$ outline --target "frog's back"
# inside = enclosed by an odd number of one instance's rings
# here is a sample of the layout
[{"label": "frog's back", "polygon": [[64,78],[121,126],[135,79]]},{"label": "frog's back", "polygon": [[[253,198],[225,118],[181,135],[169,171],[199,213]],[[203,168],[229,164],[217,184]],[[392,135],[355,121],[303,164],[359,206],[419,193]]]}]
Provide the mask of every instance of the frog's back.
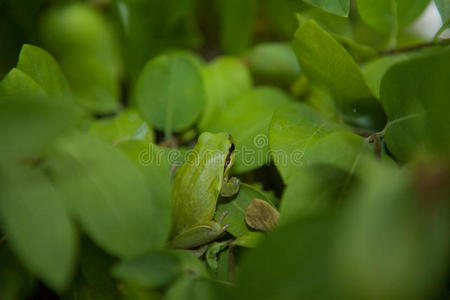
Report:
[{"label": "frog's back", "polygon": [[217,201],[223,181],[223,170],[227,154],[226,146],[223,142],[222,134],[217,134],[205,133],[201,135],[198,143],[191,153],[186,161],[181,168],[177,171],[173,188],[173,200],[175,224],[174,233],[179,233],[184,229],[206,221],[210,221],[214,216]]}]

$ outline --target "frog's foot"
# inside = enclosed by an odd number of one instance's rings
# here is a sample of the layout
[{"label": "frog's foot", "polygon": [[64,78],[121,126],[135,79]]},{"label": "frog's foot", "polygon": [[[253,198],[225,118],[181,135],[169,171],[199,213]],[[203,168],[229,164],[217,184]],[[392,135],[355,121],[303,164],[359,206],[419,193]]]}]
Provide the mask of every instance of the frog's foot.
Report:
[{"label": "frog's foot", "polygon": [[224,233],[229,226],[228,224],[223,226],[217,222],[211,221],[196,225],[188,229],[186,229],[176,236],[170,241],[170,246],[176,248],[180,248],[187,249],[197,247],[208,243],[214,240]]},{"label": "frog's foot", "polygon": [[235,177],[231,177],[230,179],[224,181],[221,188],[220,195],[223,197],[230,197],[236,195],[239,191],[240,185],[240,181],[239,179]]}]

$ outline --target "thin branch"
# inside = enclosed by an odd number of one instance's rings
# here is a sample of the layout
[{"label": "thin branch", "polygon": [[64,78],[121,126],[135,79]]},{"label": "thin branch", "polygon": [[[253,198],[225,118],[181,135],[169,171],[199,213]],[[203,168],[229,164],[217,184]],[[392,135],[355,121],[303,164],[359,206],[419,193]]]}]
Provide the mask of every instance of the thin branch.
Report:
[{"label": "thin branch", "polygon": [[380,52],[380,55],[388,55],[404,53],[418,50],[430,47],[437,46],[443,46],[450,45],[450,39],[443,39],[443,40],[436,42],[434,41],[416,45],[409,47],[393,49],[385,51]]}]

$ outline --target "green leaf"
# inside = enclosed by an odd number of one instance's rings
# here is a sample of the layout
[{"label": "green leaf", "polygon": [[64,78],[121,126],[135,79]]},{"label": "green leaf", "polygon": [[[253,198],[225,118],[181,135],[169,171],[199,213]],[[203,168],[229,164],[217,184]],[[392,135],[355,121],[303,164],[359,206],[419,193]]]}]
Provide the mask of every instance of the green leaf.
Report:
[{"label": "green leaf", "polygon": [[[170,199],[160,199],[154,196],[149,188],[152,184],[148,177],[121,152],[101,141],[85,134],[76,133],[60,141],[49,159],[50,168],[54,174],[56,186],[60,189],[83,228],[96,244],[109,253],[118,256],[127,258],[141,254],[147,251],[160,249],[164,246],[170,232]],[[166,187],[162,186],[160,190],[164,191]]]},{"label": "green leaf", "polygon": [[160,234],[166,234],[171,225],[171,204],[170,199],[172,199],[171,169],[172,165],[169,160],[171,157],[167,155],[166,148],[159,147],[151,143],[138,140],[129,140],[118,144],[117,148],[126,154],[129,159],[135,163],[147,178],[148,183],[147,187],[150,191],[155,206],[159,212],[158,222],[161,230]]},{"label": "green leaf", "polygon": [[172,132],[188,129],[199,117],[204,105],[205,94],[201,72],[195,63],[191,60],[182,55],[173,54],[171,55],[160,56],[148,62],[141,73],[137,81],[134,91],[134,98],[139,110],[147,123],[156,128],[165,131],[166,135],[170,136]]},{"label": "green leaf", "polygon": [[7,247],[0,247],[0,298],[8,300],[19,299],[25,299],[33,289],[36,283],[35,280],[29,272],[27,272]]},{"label": "green leaf", "polygon": [[218,10],[220,13],[219,19],[220,25],[220,43],[225,53],[230,54],[240,54],[245,50],[246,50],[252,39],[253,33],[253,25],[254,19],[257,9],[258,2],[255,0],[217,0]]},{"label": "green leaf", "polygon": [[88,130],[93,134],[112,144],[116,144],[120,142],[132,139],[141,140],[148,142],[153,142],[154,138],[154,132],[143,120],[137,111],[133,108],[129,108],[111,119],[103,119],[94,121]]},{"label": "green leaf", "polygon": [[237,239],[232,242],[232,245],[244,247],[249,248],[256,248],[264,239],[266,235],[265,234],[261,232],[257,232],[249,231],[249,232],[243,235],[238,237]]},{"label": "green leaf", "polygon": [[316,164],[299,168],[297,172],[290,178],[282,197],[280,209],[280,226],[293,222],[299,219],[322,213],[327,210],[335,208],[342,205],[342,200],[346,198],[355,181],[355,177],[351,174],[341,169],[328,164],[316,163]]},{"label": "green leaf", "polygon": [[325,11],[339,16],[346,17],[348,16],[350,9],[350,0],[302,0],[309,4],[316,7],[320,8]]},{"label": "green leaf", "polygon": [[407,0],[357,0],[356,2],[360,16],[366,24],[381,33],[388,34],[399,29],[404,27],[409,24],[417,18],[429,4],[430,0],[417,0],[413,1]]},{"label": "green leaf", "polygon": [[397,63],[402,61],[407,60],[408,56],[405,54],[396,54],[398,55],[387,56],[379,58],[369,63],[362,68],[363,73],[366,81],[374,96],[378,99],[380,98],[380,90],[381,82],[383,77],[390,68]]},{"label": "green leaf", "polygon": [[269,139],[270,149],[274,162],[281,174],[285,182],[293,175],[298,168],[302,166],[304,154],[311,145],[315,144],[318,140],[340,128],[337,124],[327,121],[311,108],[307,105],[302,103],[292,103],[281,107],[274,113],[269,131]]},{"label": "green leaf", "polygon": [[293,298],[302,299],[338,299],[333,293],[333,288],[330,276],[331,268],[329,257],[332,252],[332,243],[334,231],[334,217],[329,215],[304,219],[282,228],[269,235],[258,247],[247,254],[246,259],[242,264],[240,272],[236,274],[235,287],[232,299],[289,299]]},{"label": "green leaf", "polygon": [[244,59],[247,63],[255,79],[259,83],[277,85],[284,87],[289,87],[295,79],[296,80],[301,75],[301,71],[291,45],[284,43],[266,43],[257,45],[251,49]]},{"label": "green leaf", "polygon": [[116,286],[117,284],[111,276],[109,270],[111,266],[116,260],[97,247],[89,240],[87,238],[83,239],[80,254],[80,274],[77,280],[92,298],[97,299],[117,299],[119,294]]},{"label": "green leaf", "polygon": [[114,266],[112,270],[112,273],[117,279],[135,283],[147,287],[154,288],[163,286],[167,284],[177,277],[181,273],[180,262],[177,257],[167,252],[161,252],[154,252],[126,261],[120,263]]},{"label": "green leaf", "polygon": [[447,26],[450,26],[450,0],[435,0],[436,5],[440,13],[443,23],[443,24],[447,24]]},{"label": "green leaf", "polygon": [[[336,244],[333,259],[335,263],[335,283],[344,291],[342,299],[424,299],[445,286],[449,246],[448,242],[449,225],[448,188],[426,187],[421,180],[428,176],[426,169],[433,170],[433,165],[428,162],[425,168],[409,168],[401,170],[374,163],[367,165],[363,183],[350,195],[348,208],[342,214],[342,218],[336,226],[338,231],[335,237]],[[437,189],[448,193],[435,198]],[[442,164],[438,164],[438,169],[442,169]]]},{"label": "green leaf", "polygon": [[384,77],[381,84],[381,100],[389,121],[384,131],[387,145],[389,149],[395,157],[403,161],[409,160],[415,154],[425,151],[437,152],[447,157],[450,150],[450,129],[447,113],[450,109],[448,98],[449,91],[448,79],[450,75],[450,50],[445,48],[437,53],[433,52],[427,55],[419,56],[393,66]]},{"label": "green leaf", "polygon": [[53,96],[63,96],[70,93],[69,85],[63,73],[58,64],[50,54],[45,50],[35,46],[24,44],[21,50],[16,68],[22,71],[37,83],[41,87],[45,90],[48,95]]},{"label": "green leaf", "polygon": [[248,206],[253,199],[256,198],[264,200],[270,202],[264,194],[264,193],[253,187],[244,183],[241,183],[240,190],[238,194],[233,199],[227,198],[222,198],[219,201],[215,216],[215,220],[219,220],[226,211],[227,213],[223,219],[222,223],[230,225],[226,231],[236,237],[240,237],[251,232],[245,221],[245,213]]},{"label": "green leaf", "polygon": [[3,79],[0,83],[0,96],[19,96],[23,95],[43,97],[48,96],[45,90],[31,78],[23,72],[16,68],[12,68],[8,73]]},{"label": "green leaf", "polygon": [[365,82],[360,69],[351,56],[333,37],[313,21],[309,20],[302,24],[294,35],[293,46],[301,67],[305,74],[311,81],[317,85],[326,87],[336,98],[337,106],[339,109],[344,104],[353,100],[371,98],[371,93]]},{"label": "green leaf", "polygon": [[108,113],[116,111],[119,106],[119,76],[122,70],[122,65],[119,48],[111,26],[96,9],[84,3],[73,3],[54,7],[47,12],[40,23],[41,36],[44,44],[55,56],[60,63],[79,102],[88,110],[95,113]]},{"label": "green leaf", "polygon": [[205,100],[205,106],[200,120],[197,126],[202,131],[207,131],[211,124],[215,122],[216,118],[222,114],[226,107],[229,100],[235,97],[239,94],[248,90],[252,87],[252,79],[249,71],[241,61],[236,58],[230,57],[219,57],[203,68],[203,78],[205,86],[205,91],[206,95]]},{"label": "green leaf", "polygon": [[74,126],[80,117],[80,113],[74,106],[64,102],[26,97],[4,97],[0,99],[0,128],[5,129],[0,131],[0,140],[4,141],[0,150],[0,160],[6,160],[27,157],[38,155],[58,136],[68,129]]},{"label": "green leaf", "polygon": [[291,100],[291,98],[281,90],[271,87],[262,87],[241,94],[230,100],[226,108],[211,126],[209,130],[213,132],[226,132],[231,134],[236,147],[236,160],[232,170],[236,173],[243,173],[257,168],[262,166],[270,161],[270,157],[268,143],[268,131],[271,118],[273,113],[277,108]]},{"label": "green leaf", "polygon": [[8,239],[8,243],[24,265],[34,274],[55,290],[61,291],[68,287],[74,269],[77,244],[77,235],[75,227],[71,221],[64,201],[52,185],[50,181],[41,171],[28,168],[20,168],[14,166],[1,169],[3,178],[1,188],[0,213]]}]

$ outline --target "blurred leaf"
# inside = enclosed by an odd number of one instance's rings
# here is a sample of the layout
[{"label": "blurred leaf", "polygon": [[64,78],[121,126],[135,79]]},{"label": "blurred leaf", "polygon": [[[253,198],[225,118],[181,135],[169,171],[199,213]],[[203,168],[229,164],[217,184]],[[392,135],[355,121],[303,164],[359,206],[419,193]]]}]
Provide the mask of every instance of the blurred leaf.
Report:
[{"label": "blurred leaf", "polygon": [[253,36],[253,28],[254,18],[256,14],[258,3],[256,0],[218,0],[218,10],[220,14],[220,43],[225,53],[237,55],[240,54],[248,48]]},{"label": "blurred leaf", "polygon": [[219,220],[226,211],[227,213],[223,219],[222,224],[228,224],[229,226],[227,230],[229,233],[236,237],[242,236],[250,232],[250,231],[245,222],[245,213],[248,206],[253,199],[256,198],[262,199],[266,201],[269,201],[265,195],[260,191],[255,188],[248,185],[244,183],[241,183],[239,194],[230,200],[229,198],[223,198],[219,201],[215,217],[216,220]]},{"label": "blurred leaf", "polygon": [[[441,199],[433,199],[430,193],[436,193],[436,188],[427,192],[422,200],[415,195],[421,183],[411,181],[415,176],[410,173],[373,163],[366,166],[367,171],[364,178],[364,183],[351,194],[350,204],[337,225],[336,248],[333,256],[335,282],[343,289],[345,299],[435,299],[431,291],[440,285],[445,286],[446,274],[448,270],[448,252],[449,216],[448,201],[444,200],[448,194]],[[419,176],[427,175],[418,173]],[[448,186],[443,188],[448,190]]]},{"label": "blurred leaf", "polygon": [[356,0],[359,14],[365,23],[382,34],[388,34],[399,29],[404,27],[409,24],[417,18],[429,4],[430,0],[417,0],[413,1],[407,0]]},{"label": "blurred leaf", "polygon": [[450,149],[450,130],[447,113],[450,109],[448,98],[449,91],[448,79],[450,75],[450,50],[445,48],[439,52],[417,57],[393,66],[383,78],[381,85],[381,101],[388,117],[389,121],[385,129],[385,139],[388,147],[395,157],[403,161],[408,160],[415,154],[424,150],[435,152],[448,156]]},{"label": "blurred leaf", "polygon": [[279,85],[283,87],[290,86],[291,83],[301,75],[301,71],[291,45],[283,43],[266,43],[257,45],[251,49],[247,55],[244,58],[249,67],[252,74],[257,82],[265,84]]},{"label": "blurred leaf", "polygon": [[160,56],[148,62],[141,73],[135,87],[134,94],[134,98],[139,110],[147,123],[156,128],[165,131],[167,139],[171,135],[173,131],[180,131],[189,128],[198,118],[203,108],[205,95],[202,77],[201,73],[197,66],[189,59],[181,55],[173,54],[172,55]]},{"label": "blurred leaf", "polygon": [[45,90],[48,95],[53,96],[63,96],[69,94],[70,92],[69,86],[63,73],[58,64],[50,54],[45,50],[35,46],[25,44],[22,48],[16,68],[22,71],[37,83],[41,87]]},{"label": "blurred leaf", "polygon": [[71,279],[74,267],[77,242],[77,235],[75,227],[71,221],[63,200],[42,172],[28,168],[15,166],[2,168],[2,178],[0,208],[0,212],[7,236],[12,249],[26,267],[53,289],[61,291],[67,288]]},{"label": "blurred leaf", "polygon": [[59,142],[49,163],[55,178],[55,184],[65,196],[70,206],[88,235],[103,249],[111,254],[126,258],[141,254],[147,251],[159,249],[164,246],[170,232],[170,204],[167,199],[159,199],[152,194],[149,188],[148,178],[122,153],[103,142],[85,134],[75,133]]},{"label": "blurred leaf", "polygon": [[200,120],[197,127],[202,131],[208,131],[208,129],[223,112],[226,108],[229,101],[241,93],[249,90],[252,86],[252,79],[248,69],[246,67],[241,61],[236,58],[230,57],[221,57],[216,59],[211,63],[204,67],[203,72],[203,78],[205,85],[205,106]]},{"label": "blurred leaf", "polygon": [[336,299],[330,276],[330,258],[332,239],[334,231],[334,216],[327,215],[300,220],[273,233],[257,248],[252,250],[243,262],[241,272],[236,274],[236,286],[232,299]]},{"label": "blurred leaf", "polygon": [[119,77],[122,68],[118,45],[109,23],[93,8],[87,4],[81,3],[74,3],[53,8],[48,11],[43,18],[41,24],[41,34],[44,44],[56,56],[68,78],[70,84],[80,103],[88,110],[95,113],[109,113],[117,110],[119,106]]},{"label": "blurred leaf", "polygon": [[118,291],[116,287],[116,283],[110,275],[109,270],[115,259],[108,255],[87,239],[84,239],[82,244],[80,256],[80,266],[82,278],[84,279],[89,296],[93,299],[117,299],[118,295]]},{"label": "blurred leaf", "polygon": [[263,0],[261,2],[263,7],[262,8],[266,14],[271,26],[269,29],[275,31],[280,38],[284,40],[291,39],[293,34],[298,26],[294,13],[302,11],[309,6],[302,1],[294,0],[287,0],[283,1],[275,0]]},{"label": "blurred leaf", "polygon": [[307,77],[315,84],[326,87],[332,94],[336,96],[337,107],[340,108],[345,104],[355,100],[368,98],[372,97],[371,93],[365,82],[360,69],[351,56],[333,37],[317,25],[314,21],[310,20],[302,24],[296,32],[293,43],[293,46],[301,67]]},{"label": "blurred leaf", "polygon": [[148,142],[153,142],[154,138],[154,132],[143,120],[137,111],[133,108],[128,108],[127,110],[123,111],[118,115],[109,119],[102,119],[92,122],[89,131],[109,143],[114,144],[129,140],[142,140]]},{"label": "blurred leaf", "polygon": [[4,141],[0,150],[0,160],[7,161],[11,159],[22,158],[40,154],[55,138],[71,127],[73,127],[80,117],[80,113],[74,106],[64,102],[33,98],[23,96],[19,98],[15,97],[0,97],[0,128],[5,129],[0,131],[0,140]]},{"label": "blurred leaf", "polygon": [[196,256],[188,250],[170,250],[170,253],[177,257],[181,264],[181,268],[184,274],[192,278],[204,277],[208,277],[208,272],[204,263]]},{"label": "blurred leaf", "polygon": [[213,281],[206,278],[202,278],[194,279],[188,276],[182,277],[170,287],[165,295],[164,300],[186,300],[195,299],[202,300],[219,299],[221,300],[230,299],[228,294],[226,292],[226,288],[223,283],[219,283],[218,281]]},{"label": "blurred leaf", "polygon": [[23,95],[43,97],[47,95],[45,90],[31,78],[23,72],[16,68],[12,68],[7,74],[0,83],[0,96],[19,96]]},{"label": "blurred leaf", "polygon": [[32,290],[34,288],[35,282],[32,276],[21,266],[17,260],[12,254],[7,247],[0,247],[0,298],[5,300],[24,299]]},{"label": "blurred leaf", "polygon": [[147,254],[115,265],[112,270],[112,274],[118,279],[131,282],[136,283],[142,286],[153,288],[160,287],[167,284],[177,277],[181,272],[180,263],[177,257],[169,253],[160,251],[162,252],[152,252]]},{"label": "blurred leaf", "polygon": [[273,113],[277,108],[291,100],[291,98],[281,90],[271,87],[262,87],[241,94],[230,100],[226,108],[211,126],[210,130],[213,132],[226,132],[231,134],[236,147],[236,160],[232,170],[236,173],[243,173],[257,168],[262,166],[270,161],[270,157],[268,143],[268,131],[271,118]]},{"label": "blurred leaf", "polygon": [[444,27],[446,23],[448,28],[449,25],[450,27],[450,0],[435,0],[435,3],[440,13],[444,25]]},{"label": "blurred leaf", "polygon": [[198,48],[202,43],[202,36],[197,24],[196,12],[197,4],[197,0],[169,0],[165,1],[155,0],[115,0],[118,18],[122,26],[122,43],[127,64],[128,71],[130,76],[134,82],[142,68],[149,59],[166,51],[179,48]]},{"label": "blurred leaf", "polygon": [[339,16],[346,17],[348,16],[350,9],[350,0],[303,0],[311,5],[322,9],[325,11]]},{"label": "blurred leaf", "polygon": [[281,225],[289,224],[300,218],[320,214],[329,209],[341,206],[343,201],[351,190],[355,182],[354,176],[348,172],[334,166],[321,163],[309,166],[305,166],[299,169],[289,180],[281,201],[280,211],[281,217]]}]

